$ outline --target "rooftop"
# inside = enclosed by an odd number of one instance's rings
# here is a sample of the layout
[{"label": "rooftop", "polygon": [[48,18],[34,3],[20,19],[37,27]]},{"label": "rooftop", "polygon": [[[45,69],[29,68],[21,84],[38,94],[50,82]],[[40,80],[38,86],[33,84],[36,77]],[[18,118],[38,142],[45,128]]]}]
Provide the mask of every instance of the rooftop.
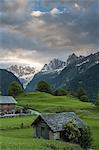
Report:
[{"label": "rooftop", "polygon": [[38,122],[41,117],[51,129],[52,130],[55,132],[57,131],[61,131],[64,130],[64,127],[68,122],[73,120],[76,124],[78,127],[79,128],[83,128],[84,126],[84,124],[82,120],[73,112],[65,112],[61,113],[56,113],[44,115],[41,115],[31,124],[34,125]]},{"label": "rooftop", "polygon": [[11,96],[0,96],[0,104],[16,104],[17,103],[15,99]]}]

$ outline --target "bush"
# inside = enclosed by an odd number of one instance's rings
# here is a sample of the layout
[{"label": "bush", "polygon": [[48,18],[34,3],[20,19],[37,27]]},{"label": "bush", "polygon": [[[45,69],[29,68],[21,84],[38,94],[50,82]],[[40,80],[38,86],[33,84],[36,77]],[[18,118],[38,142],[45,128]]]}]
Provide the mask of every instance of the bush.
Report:
[{"label": "bush", "polygon": [[81,136],[80,133],[80,132],[76,125],[73,121],[71,121],[65,125],[65,138],[67,142],[76,143],[78,142],[78,138]]},{"label": "bush", "polygon": [[86,150],[91,147],[92,143],[92,139],[91,132],[89,127],[85,126],[85,128],[81,129],[80,130],[81,135],[78,139],[78,145],[79,143],[81,147]]},{"label": "bush", "polygon": [[77,92],[77,95],[80,100],[80,97],[87,94],[86,93],[86,92],[84,88],[82,87],[80,87]]},{"label": "bush", "polygon": [[96,105],[97,110],[99,110],[99,92],[97,95],[95,106]]},{"label": "bush", "polygon": [[91,147],[92,142],[92,138],[91,133],[89,127],[86,126],[82,128],[78,128],[74,121],[71,121],[65,125],[65,130],[63,135],[63,139],[67,142],[75,143],[80,145],[82,148],[86,150]]},{"label": "bush", "polygon": [[89,99],[86,92],[84,88],[80,87],[77,93],[77,97],[82,101],[84,102],[88,102],[89,100]]},{"label": "bush", "polygon": [[51,93],[51,88],[50,84],[45,81],[39,81],[37,84],[37,90],[41,92]]},{"label": "bush", "polygon": [[62,96],[67,95],[67,93],[64,89],[60,88],[61,89],[57,89],[54,93],[55,96]]},{"label": "bush", "polygon": [[88,102],[89,100],[88,96],[86,95],[82,95],[80,98],[80,100],[84,102]]}]

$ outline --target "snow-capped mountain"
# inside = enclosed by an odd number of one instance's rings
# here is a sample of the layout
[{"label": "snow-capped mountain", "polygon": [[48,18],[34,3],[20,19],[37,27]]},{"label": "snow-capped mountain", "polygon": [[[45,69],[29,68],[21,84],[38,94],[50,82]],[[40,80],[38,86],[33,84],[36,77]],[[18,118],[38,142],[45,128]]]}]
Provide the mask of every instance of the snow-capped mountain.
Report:
[{"label": "snow-capped mountain", "polygon": [[59,87],[63,87],[67,89],[72,91],[76,91],[79,87],[84,87],[88,94],[90,98],[94,100],[96,97],[97,92],[98,94],[99,88],[99,83],[98,85],[99,81],[99,51],[98,53],[87,55],[89,56],[83,57],[78,57],[73,63],[69,62],[69,63],[59,75],[56,80],[56,88]]},{"label": "snow-capped mountain", "polygon": [[78,61],[82,60],[84,57],[85,56],[79,56],[79,57],[75,55],[77,54],[74,53],[70,55],[67,60],[67,65],[69,65],[73,64]]},{"label": "snow-capped mountain", "polygon": [[23,85],[24,87],[25,88],[27,84],[31,81],[33,77],[38,71],[37,69],[36,71],[36,68],[28,66],[22,65],[23,66],[19,65],[11,65],[10,67],[6,68],[7,70],[11,72],[16,76],[17,76]]},{"label": "snow-capped mountain", "polygon": [[37,82],[43,80],[48,81],[49,82],[50,80],[50,83],[54,84],[54,80],[66,66],[66,62],[62,61],[58,59],[54,59],[52,60],[47,64],[45,64],[43,68],[42,67],[41,71],[36,74],[35,75],[28,85],[27,85],[26,89],[27,91],[31,91],[32,89],[32,91],[36,89]]},{"label": "snow-capped mountain", "polygon": [[98,53],[87,55],[89,56],[79,56],[79,57],[74,54],[70,55],[67,60],[67,62],[65,62],[55,59],[49,62],[49,64],[45,64],[41,71],[39,73],[35,74],[34,78],[31,81],[27,86],[26,89],[28,91],[35,91],[37,87],[37,82],[41,81],[42,80],[46,81],[51,84],[51,85],[54,90],[61,87],[61,88],[65,88],[72,91],[76,91],[79,87],[84,87],[86,90],[91,100],[95,99],[96,95],[99,91],[99,55],[99,51]]},{"label": "snow-capped mountain", "polygon": [[55,59],[54,57],[54,59],[49,62],[49,63],[44,65],[44,66],[41,70],[41,72],[48,72],[46,73],[56,71],[60,71],[65,68],[63,67],[66,67],[66,62],[62,61],[58,59]]}]

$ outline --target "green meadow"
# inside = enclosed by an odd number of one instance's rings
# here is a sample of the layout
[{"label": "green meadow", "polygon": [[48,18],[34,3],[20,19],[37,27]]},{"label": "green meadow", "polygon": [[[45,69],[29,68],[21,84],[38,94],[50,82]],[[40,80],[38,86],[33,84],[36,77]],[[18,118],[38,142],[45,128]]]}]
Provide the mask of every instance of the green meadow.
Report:
[{"label": "green meadow", "polygon": [[[0,146],[1,150],[54,150],[52,149],[59,150],[81,150],[81,149],[78,145],[67,143],[60,141],[55,141],[40,139],[34,138],[33,135],[34,135],[33,128],[30,126],[31,124],[37,116],[28,116],[26,117],[7,118],[1,118],[0,121]],[[21,123],[24,123],[24,127],[29,126],[31,127],[25,128],[21,128]]]},{"label": "green meadow", "polygon": [[20,128],[22,123],[23,123],[24,128],[25,127],[29,127],[30,126],[32,121],[37,117],[35,116],[21,116],[23,117],[19,117],[7,118],[1,118],[0,121],[0,129],[11,129]]},{"label": "green meadow", "polygon": [[90,109],[94,109],[94,105],[90,103],[86,103],[82,102],[77,99],[72,97],[73,96],[53,96],[53,95],[41,92],[35,92],[33,93],[23,94],[18,97],[17,96],[18,105],[24,106],[28,105],[28,107],[39,111],[42,112],[53,112],[68,111],[72,111],[84,109],[86,110]]},{"label": "green meadow", "polygon": [[[23,94],[16,98],[19,106],[24,106],[28,105],[28,107],[39,111],[40,112],[46,113],[51,112],[73,111],[89,126],[91,130],[93,139],[93,147],[95,150],[99,150],[99,113],[96,109],[94,105],[95,104],[90,103],[82,102],[77,99],[76,99],[71,96],[53,96],[49,94],[37,92],[33,93],[25,94]],[[81,148],[77,145],[72,144],[63,142],[61,141],[55,141],[40,139],[33,138],[33,130],[30,126],[33,121],[36,117],[36,116],[32,115],[34,116],[30,116],[11,118],[0,118],[0,145],[2,150],[80,150]],[[22,123],[23,123],[24,128],[20,128]]]}]

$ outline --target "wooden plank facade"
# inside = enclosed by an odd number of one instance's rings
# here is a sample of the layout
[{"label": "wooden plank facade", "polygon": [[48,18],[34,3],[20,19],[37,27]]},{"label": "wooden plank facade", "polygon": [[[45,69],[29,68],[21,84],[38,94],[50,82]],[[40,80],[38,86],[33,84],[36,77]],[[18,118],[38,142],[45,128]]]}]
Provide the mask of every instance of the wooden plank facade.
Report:
[{"label": "wooden plank facade", "polygon": [[51,140],[54,139],[52,140],[56,139],[54,140],[58,139],[56,140],[60,139],[60,132],[53,132],[43,120],[41,119],[36,125],[34,128],[35,132],[35,136],[34,134],[35,137],[47,139]]}]

